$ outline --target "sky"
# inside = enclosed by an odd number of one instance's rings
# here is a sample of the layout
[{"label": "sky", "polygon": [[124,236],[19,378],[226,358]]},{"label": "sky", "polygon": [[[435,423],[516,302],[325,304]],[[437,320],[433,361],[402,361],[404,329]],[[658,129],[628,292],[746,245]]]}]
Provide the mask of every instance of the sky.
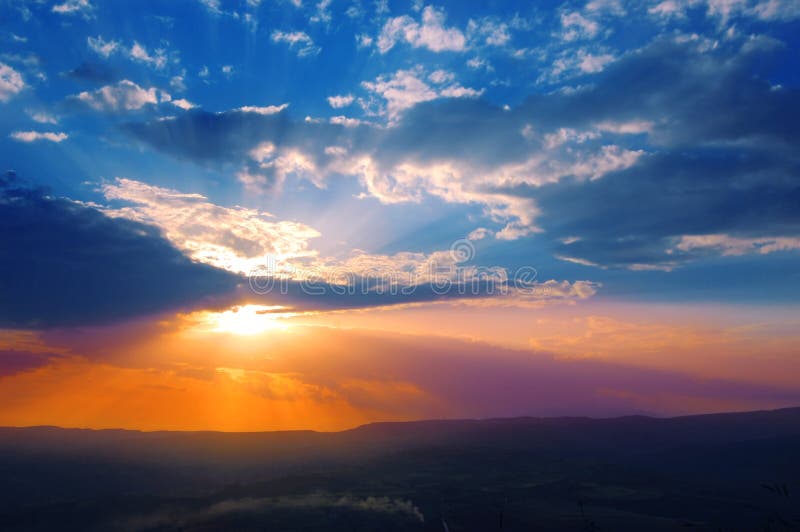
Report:
[{"label": "sky", "polygon": [[437,2],[386,0],[186,0],[180,1],[0,0],[0,403],[0,424],[155,430],[339,430],[374,421],[535,415],[669,415],[800,405],[800,0],[599,0],[559,2]]}]

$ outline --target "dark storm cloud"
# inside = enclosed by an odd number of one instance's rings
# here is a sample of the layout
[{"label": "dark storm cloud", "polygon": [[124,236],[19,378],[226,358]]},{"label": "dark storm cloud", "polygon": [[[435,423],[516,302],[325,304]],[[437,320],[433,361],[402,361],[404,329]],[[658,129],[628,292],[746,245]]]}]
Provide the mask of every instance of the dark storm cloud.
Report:
[{"label": "dark storm cloud", "polygon": [[784,148],[791,146],[800,138],[800,98],[796,89],[775,87],[768,80],[770,66],[775,67],[776,54],[782,50],[782,44],[767,37],[753,37],[742,44],[721,44],[718,49],[706,49],[704,44],[692,41],[680,43],[662,38],[643,49],[631,52],[592,79],[591,85],[566,92],[532,97],[522,107],[521,112],[549,127],[580,127],[603,121],[651,120],[654,125],[650,141],[654,145],[675,147],[702,144],[767,141],[771,147]]},{"label": "dark storm cloud", "polygon": [[529,191],[537,200],[543,212],[542,223],[546,232],[556,238],[581,237],[577,241],[567,244],[556,244],[556,253],[605,265],[617,266],[679,262],[696,258],[700,251],[684,252],[673,249],[675,235],[712,234],[727,234],[743,238],[756,238],[766,235],[774,237],[791,237],[800,234],[800,182],[789,178],[800,175],[800,162],[779,160],[762,152],[726,149],[656,154],[643,157],[635,166],[590,182],[565,181]]},{"label": "dark storm cloud", "polygon": [[229,292],[235,288],[236,279],[227,273],[208,266],[192,262],[169,244],[154,228],[127,220],[110,218],[93,208],[66,200],[48,197],[41,189],[20,188],[6,178],[0,185],[0,301],[0,327],[34,328],[106,322],[146,313],[199,304],[208,298]]}]

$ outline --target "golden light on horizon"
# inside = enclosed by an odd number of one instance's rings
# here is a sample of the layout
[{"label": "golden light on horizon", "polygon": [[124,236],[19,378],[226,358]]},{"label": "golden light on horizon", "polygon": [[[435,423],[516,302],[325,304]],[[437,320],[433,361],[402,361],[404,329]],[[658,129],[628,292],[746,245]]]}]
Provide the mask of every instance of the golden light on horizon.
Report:
[{"label": "golden light on horizon", "polygon": [[204,311],[190,315],[190,319],[197,318],[197,323],[195,330],[206,332],[225,333],[243,336],[251,336],[274,330],[285,330],[290,326],[283,320],[298,315],[294,312],[279,312],[287,307],[280,306],[250,305],[236,306],[220,312]]}]

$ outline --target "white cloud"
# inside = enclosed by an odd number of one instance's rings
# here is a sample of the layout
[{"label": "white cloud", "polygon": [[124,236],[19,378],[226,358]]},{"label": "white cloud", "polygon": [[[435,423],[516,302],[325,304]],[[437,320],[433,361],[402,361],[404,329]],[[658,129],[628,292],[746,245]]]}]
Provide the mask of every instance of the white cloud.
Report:
[{"label": "white cloud", "polygon": [[354,97],[351,93],[346,95],[337,95],[328,97],[327,100],[330,106],[334,108],[341,108],[346,107],[352,104],[354,100]]},{"label": "white cloud", "polygon": [[340,116],[334,116],[330,118],[329,122],[332,124],[342,125],[346,127],[356,127],[365,124],[365,122],[359,119],[338,115]]},{"label": "white cloud", "polygon": [[222,13],[220,0],[199,0],[202,5],[210,12],[216,14],[220,14]]},{"label": "white cloud", "polygon": [[493,234],[491,230],[482,227],[476,229],[469,233],[467,239],[472,241],[481,240]]},{"label": "white cloud", "polygon": [[366,34],[359,34],[355,36],[358,49],[359,48],[363,48],[370,47],[373,42],[373,38]]},{"label": "white cloud", "polygon": [[672,17],[682,17],[685,15],[684,10],[685,8],[682,2],[674,0],[664,0],[659,3],[647,9],[649,14],[660,18],[668,19]]},{"label": "white cloud", "polygon": [[237,111],[247,113],[251,113],[263,115],[269,115],[279,113],[285,109],[290,105],[287,103],[279,105],[261,106],[245,106],[234,109]]},{"label": "white cloud", "polygon": [[286,32],[275,30],[271,35],[272,41],[278,43],[284,43],[288,44],[289,48],[296,51],[297,55],[300,57],[318,54],[322,49],[314,45],[314,41],[309,35],[302,31]]},{"label": "white cloud", "polygon": [[430,5],[423,9],[421,23],[406,15],[389,19],[384,25],[377,40],[377,47],[381,54],[385,53],[392,49],[398,41],[404,41],[416,48],[423,47],[435,52],[452,51],[463,51],[467,44],[466,38],[462,31],[456,28],[448,28],[444,26],[446,17],[443,10],[438,10]]},{"label": "white cloud", "polygon": [[311,16],[309,20],[313,23],[329,23],[332,19],[331,13],[328,9],[332,1],[333,0],[320,0],[316,5],[316,12]]},{"label": "white cloud", "polygon": [[184,110],[189,110],[196,107],[196,105],[192,103],[185,99],[175,99],[170,102],[171,104]]},{"label": "white cloud", "polygon": [[307,178],[319,187],[323,186],[321,173],[312,158],[298,149],[292,148],[284,148],[278,149],[272,142],[263,142],[248,152],[250,157],[256,164],[255,168],[251,165],[244,168],[237,177],[250,191],[259,192],[280,184],[290,175],[300,178]]},{"label": "white cloud", "polygon": [[594,13],[607,13],[619,16],[627,14],[620,0],[592,0],[586,4],[585,9],[586,11]]},{"label": "white cloud", "polygon": [[470,42],[476,45],[497,46],[503,46],[511,40],[511,36],[508,24],[499,21],[492,18],[488,17],[477,20],[470,20],[467,27],[467,33]]},{"label": "white cloud", "polygon": [[119,42],[112,39],[107,41],[98,35],[98,37],[87,37],[87,43],[92,50],[102,56],[107,58],[114,53],[119,50],[120,46]]},{"label": "white cloud", "polygon": [[138,42],[134,41],[134,43],[130,50],[130,56],[133,60],[141,62],[160,70],[166,66],[167,60],[166,51],[163,49],[156,49],[152,55],[148,52],[146,48],[139,44]]},{"label": "white cloud", "polygon": [[[395,122],[403,111],[419,103],[443,97],[478,97],[483,91],[465,87],[455,83],[444,86],[433,87],[424,81],[424,73],[421,67],[408,70],[399,70],[390,76],[381,76],[372,82],[361,82],[364,88],[386,100],[386,107],[385,112],[390,122]],[[449,76],[441,72],[434,77],[444,82]]]},{"label": "white cloud", "polygon": [[81,13],[85,14],[91,11],[93,7],[88,0],[67,0],[62,3],[54,5],[51,10],[52,12],[60,14],[66,14],[68,15]]},{"label": "white cloud", "polygon": [[686,252],[699,250],[710,251],[726,256],[738,256],[748,254],[768,254],[773,252],[795,250],[800,249],[800,238],[794,237],[772,237],[768,236],[753,238],[736,237],[725,234],[707,234],[705,235],[686,235],[679,237],[675,249]]},{"label": "white cloud", "polygon": [[466,63],[468,67],[477,70],[483,69],[489,72],[493,71],[494,69],[490,63],[486,60],[482,58],[478,57],[470,58]]},{"label": "white cloud", "polygon": [[156,49],[152,54],[142,45],[138,42],[134,41],[130,48],[125,48],[121,42],[113,39],[105,40],[102,36],[98,35],[97,37],[87,37],[87,41],[89,48],[99,55],[107,58],[116,53],[122,53],[127,56],[130,60],[145,64],[158,70],[162,69],[167,65],[168,59],[166,50],[162,48]]},{"label": "white cloud", "polygon": [[185,82],[185,68],[181,75],[177,75],[173,76],[170,80],[170,87],[177,91],[182,92],[187,89]]},{"label": "white cloud", "polygon": [[594,127],[601,131],[605,131],[620,134],[635,134],[648,133],[653,130],[654,124],[652,121],[648,121],[638,120],[640,121],[616,122],[608,121],[594,124]]},{"label": "white cloud", "polygon": [[561,14],[561,22],[564,32],[561,37],[567,41],[571,41],[579,39],[590,39],[597,35],[600,29],[599,25],[597,22],[587,18],[578,12],[571,12]]},{"label": "white cloud", "polygon": [[577,75],[598,73],[604,70],[607,65],[615,61],[617,57],[610,53],[592,53],[584,49],[570,50],[563,52],[560,56],[553,60],[549,71],[543,72],[538,81],[559,81],[566,77]]},{"label": "white cloud", "polygon": [[30,117],[36,122],[43,124],[55,124],[59,121],[55,116],[43,111],[28,110],[27,112]]},{"label": "white cloud", "polygon": [[616,59],[614,55],[610,54],[602,54],[594,55],[590,53],[585,53],[580,57],[580,61],[578,65],[581,71],[587,73],[596,73],[602,71],[605,67],[607,65]]},{"label": "white cloud", "polygon": [[794,0],[657,0],[655,4],[648,8],[648,14],[665,22],[673,18],[686,18],[688,9],[706,7],[706,17],[717,19],[723,26],[731,19],[737,17],[753,18],[764,21],[773,21],[778,20],[785,21],[794,20],[800,18],[800,2]]},{"label": "white cloud", "polygon": [[598,146],[596,141],[601,134],[595,131],[585,132],[566,130],[555,133],[530,130],[527,134],[531,143],[531,154],[522,161],[478,168],[457,158],[439,160],[435,162],[422,162],[411,160],[382,164],[370,155],[346,153],[323,171],[357,176],[366,192],[362,197],[373,197],[386,204],[421,201],[427,194],[451,203],[483,205],[485,214],[491,220],[505,225],[493,235],[496,239],[507,240],[517,239],[538,231],[535,220],[539,213],[535,200],[498,191],[503,188],[512,189],[519,186],[539,187],[568,178],[588,181],[600,179],[609,173],[631,167],[643,155],[643,151],[626,149],[613,144]]},{"label": "white cloud", "polygon": [[22,91],[26,86],[21,74],[10,66],[4,63],[0,63],[0,102],[6,102],[13,96]]},{"label": "white cloud", "polygon": [[92,92],[86,91],[80,93],[75,98],[97,111],[137,110],[148,104],[155,105],[162,102],[169,102],[171,98],[169,94],[153,87],[145,89],[130,80],[122,80],[116,84],[105,86]]},{"label": "white cloud", "polygon": [[708,0],[708,15],[712,17],[720,17],[724,23],[729,19],[732,14],[743,11],[748,4],[747,0]]},{"label": "white cloud", "polygon": [[800,3],[796,0],[764,0],[755,4],[749,11],[750,14],[761,20],[769,21],[776,20],[782,20],[786,21],[800,18]]},{"label": "white cloud", "polygon": [[247,274],[254,270],[273,264],[283,264],[297,259],[316,256],[316,252],[309,251],[308,241],[321,235],[316,230],[302,223],[287,221],[275,221],[270,213],[238,206],[226,207],[213,204],[206,197],[199,194],[188,194],[124,178],[117,178],[113,183],[103,184],[102,191],[107,199],[128,202],[131,206],[114,209],[104,209],[107,214],[155,225],[162,229],[166,238],[193,259],[238,273]]},{"label": "white cloud", "polygon": [[432,72],[428,77],[430,81],[436,84],[440,84],[452,81],[455,79],[455,75],[451,72],[444,70],[440,69]]},{"label": "white cloud", "polygon": [[52,142],[59,143],[68,138],[67,134],[61,132],[57,133],[49,132],[25,131],[17,131],[10,134],[10,137],[18,141],[25,142],[32,142],[40,140],[47,140]]},{"label": "white cloud", "polygon": [[[172,244],[194,260],[240,274],[267,272],[275,276],[296,279],[310,279],[336,284],[357,282],[358,277],[374,279],[385,289],[416,285],[436,281],[470,282],[479,279],[504,283],[510,281],[508,272],[501,267],[481,268],[470,265],[452,249],[427,253],[404,251],[389,255],[353,250],[342,258],[323,257],[310,246],[310,241],[322,235],[313,228],[300,222],[275,220],[270,213],[238,206],[227,207],[211,203],[205,196],[155,186],[124,178],[117,178],[111,183],[102,184],[101,190],[106,199],[128,203],[123,207],[102,209],[106,214],[157,226]],[[581,281],[573,283],[552,280],[543,282],[532,280],[523,287],[516,282],[497,299],[499,304],[514,305],[547,300],[581,299],[593,296],[598,285]],[[264,147],[268,157],[275,154],[275,150]],[[485,297],[480,304],[492,304]]]},{"label": "white cloud", "polygon": [[451,85],[440,90],[439,95],[440,97],[453,98],[478,98],[483,92],[483,90],[478,90],[458,85]]}]

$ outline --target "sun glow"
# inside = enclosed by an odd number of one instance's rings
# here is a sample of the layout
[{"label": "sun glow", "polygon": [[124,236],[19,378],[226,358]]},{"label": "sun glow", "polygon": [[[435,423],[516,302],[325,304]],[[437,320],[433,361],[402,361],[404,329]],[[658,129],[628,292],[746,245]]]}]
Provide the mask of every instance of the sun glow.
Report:
[{"label": "sun glow", "polygon": [[292,312],[279,312],[287,307],[279,306],[249,305],[242,305],[220,312],[203,312],[199,319],[199,328],[204,331],[234,334],[248,336],[257,334],[276,329],[285,330],[289,326],[282,321],[297,314]]}]

